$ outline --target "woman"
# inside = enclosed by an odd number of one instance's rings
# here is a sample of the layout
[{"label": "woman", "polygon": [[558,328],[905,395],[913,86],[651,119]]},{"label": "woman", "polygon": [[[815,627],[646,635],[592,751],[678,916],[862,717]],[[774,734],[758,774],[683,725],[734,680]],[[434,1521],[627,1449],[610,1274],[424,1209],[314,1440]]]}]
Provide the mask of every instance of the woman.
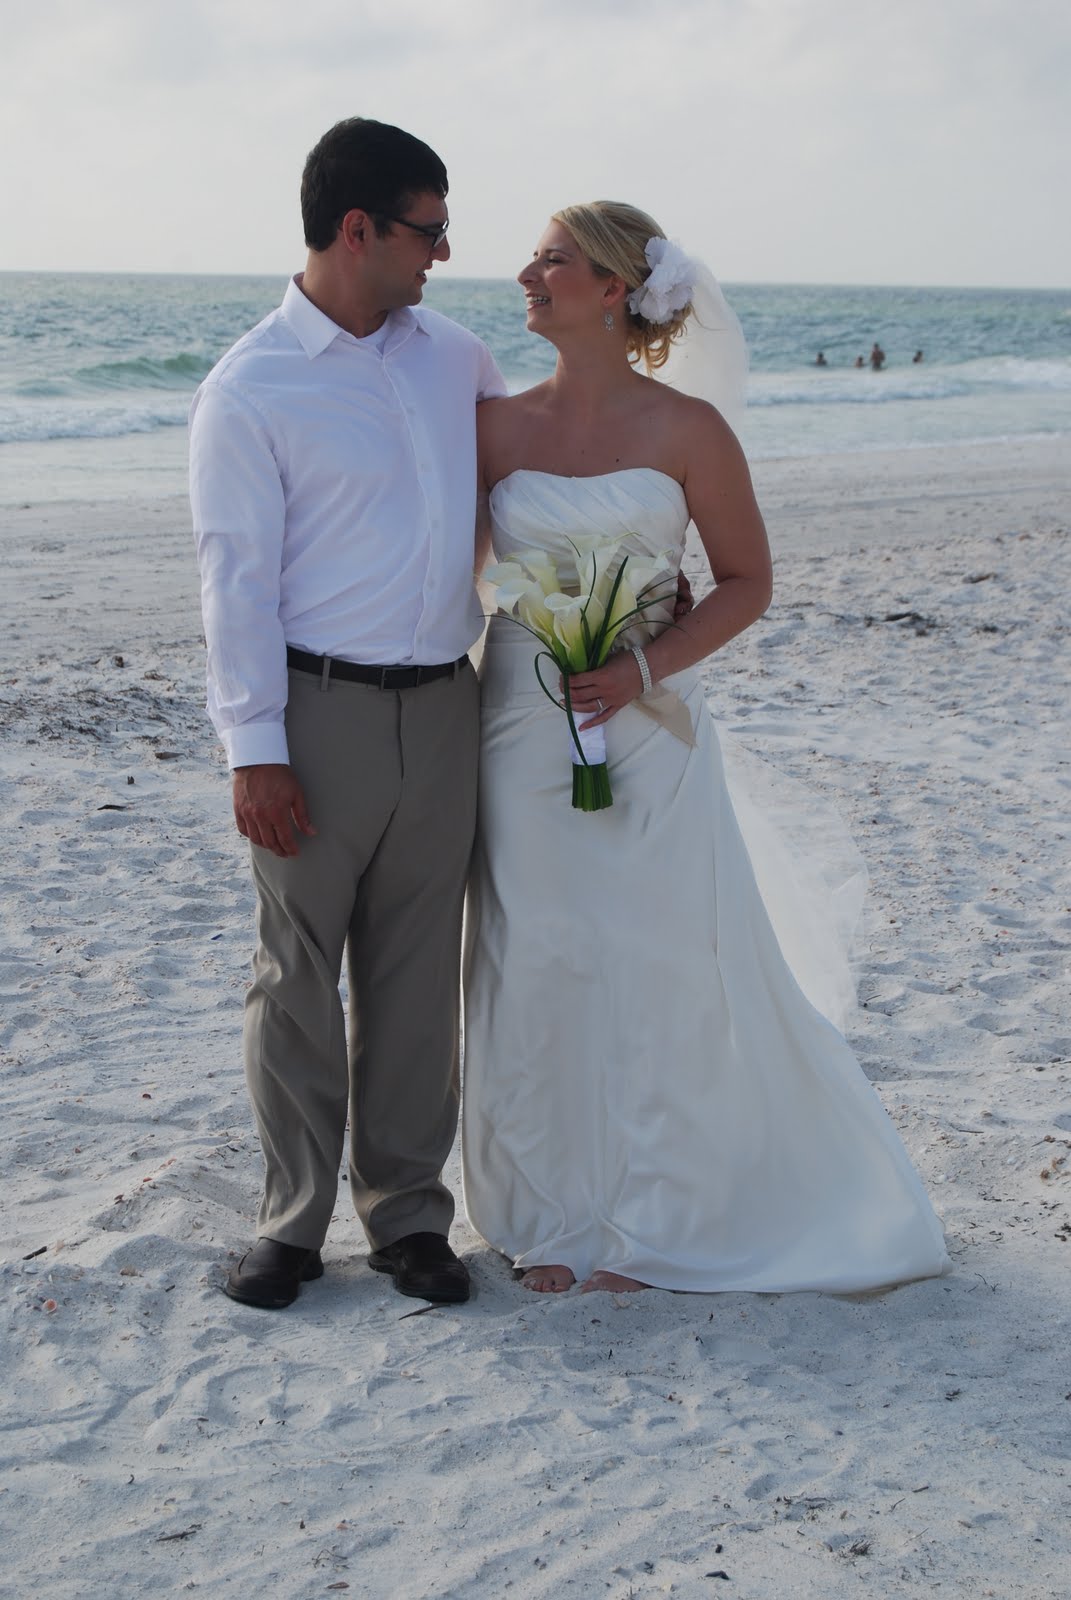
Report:
[{"label": "woman", "polygon": [[694,522],[717,586],[676,626],[570,680],[579,723],[605,728],[614,806],[593,814],[571,809],[566,723],[535,682],[533,640],[508,617],[492,618],[483,663],[480,825],[468,909],[463,1143],[466,1205],[474,1227],[521,1270],[526,1288],[733,1290],[862,1289],[941,1272],[947,1264],[941,1230],[892,1125],[840,1034],[802,994],[772,931],[724,784],[718,742],[694,667],[761,616],[772,592],[768,545],[740,445],[718,410],[640,371],[658,371],[679,335],[687,352],[695,270],[648,216],[628,206],[599,202],[556,213],[519,280],[526,293],[528,326],[558,349],[556,374],[533,390],[480,407],[481,458],[496,558],[542,551],[567,574],[578,533],[628,534],[625,550],[679,567],[689,521]]}]

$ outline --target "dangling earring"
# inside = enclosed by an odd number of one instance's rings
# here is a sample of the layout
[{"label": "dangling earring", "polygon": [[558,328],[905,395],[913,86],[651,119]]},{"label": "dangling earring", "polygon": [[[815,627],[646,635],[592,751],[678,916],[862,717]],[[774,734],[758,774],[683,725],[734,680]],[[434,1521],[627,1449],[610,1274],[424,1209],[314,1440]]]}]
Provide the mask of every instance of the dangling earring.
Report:
[{"label": "dangling earring", "polygon": [[609,333],[613,333],[615,326],[615,320],[612,312],[606,311],[604,315],[604,324],[605,330]]}]

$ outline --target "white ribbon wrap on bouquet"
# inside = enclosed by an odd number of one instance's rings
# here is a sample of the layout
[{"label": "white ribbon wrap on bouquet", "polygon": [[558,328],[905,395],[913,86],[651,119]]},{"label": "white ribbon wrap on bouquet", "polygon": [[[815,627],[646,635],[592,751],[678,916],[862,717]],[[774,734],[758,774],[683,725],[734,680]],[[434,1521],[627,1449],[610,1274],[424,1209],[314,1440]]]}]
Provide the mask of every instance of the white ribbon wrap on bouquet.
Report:
[{"label": "white ribbon wrap on bouquet", "polygon": [[583,751],[582,757],[570,729],[569,736],[569,746],[573,764],[577,766],[589,765],[596,766],[605,764],[607,757],[604,724],[585,729],[577,722],[577,738]]}]

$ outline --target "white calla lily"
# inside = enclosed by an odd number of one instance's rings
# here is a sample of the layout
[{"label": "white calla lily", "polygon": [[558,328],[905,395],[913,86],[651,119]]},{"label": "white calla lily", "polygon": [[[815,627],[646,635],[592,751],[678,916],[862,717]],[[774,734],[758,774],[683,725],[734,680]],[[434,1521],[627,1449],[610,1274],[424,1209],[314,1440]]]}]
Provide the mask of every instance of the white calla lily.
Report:
[{"label": "white calla lily", "polygon": [[545,604],[553,616],[554,633],[564,648],[568,669],[577,672],[585,670],[588,665],[592,640],[600,627],[605,613],[601,603],[596,597],[572,596],[559,592],[546,596]]},{"label": "white calla lily", "polygon": [[483,569],[482,580],[491,584],[497,585],[525,578],[525,572],[519,560],[510,558],[502,562],[489,564]]},{"label": "white calla lily", "polygon": [[578,534],[573,539],[580,590],[583,595],[592,594],[599,599],[604,608],[608,602],[614,574],[621,559],[621,547],[628,533],[615,536]]},{"label": "white calla lily", "polygon": [[588,531],[579,531],[569,534],[569,542],[573,549],[576,560],[581,561],[595,549],[607,544],[613,544],[617,542],[617,537],[598,532]]},{"label": "white calla lily", "polygon": [[672,621],[677,588],[676,569],[670,557],[664,552],[651,559],[629,563],[628,574],[636,599],[636,614],[625,625],[621,631],[627,635],[627,629],[636,628],[640,637],[650,636],[654,626],[659,630]]},{"label": "white calla lily", "polygon": [[556,565],[545,551],[536,549],[526,551],[519,559],[526,570],[539,585],[545,595],[559,591],[560,583]]},{"label": "white calla lily", "polygon": [[554,639],[554,618],[545,603],[545,597],[541,588],[534,583],[518,604],[518,612],[522,620],[549,646],[553,647]]},{"label": "white calla lily", "polygon": [[635,614],[637,606],[637,599],[632,580],[633,574],[633,565],[629,561],[619,581],[609,614],[600,663],[604,662],[614,644],[617,634],[637,620]]},{"label": "white calla lily", "polygon": [[553,618],[545,605],[543,591],[539,584],[529,577],[518,567],[518,576],[500,584],[496,593],[498,607],[507,612],[518,612],[521,621],[538,633],[545,642],[552,645],[555,637]]},{"label": "white calla lily", "polygon": [[628,576],[635,595],[641,600],[648,590],[658,593],[677,581],[667,562],[660,557],[647,560],[637,559],[629,563]]},{"label": "white calla lily", "polygon": [[501,582],[496,590],[496,600],[500,608],[511,612],[515,610],[518,603],[535,586],[532,581],[522,574],[520,577]]}]

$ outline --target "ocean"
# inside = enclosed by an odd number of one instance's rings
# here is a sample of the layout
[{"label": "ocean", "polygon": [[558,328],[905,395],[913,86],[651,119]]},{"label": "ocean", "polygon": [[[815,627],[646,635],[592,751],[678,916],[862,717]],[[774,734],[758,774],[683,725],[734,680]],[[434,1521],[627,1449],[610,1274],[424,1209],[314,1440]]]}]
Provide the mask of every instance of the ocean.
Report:
[{"label": "ocean", "polygon": [[[758,285],[725,285],[748,339],[752,367],[742,441],[753,459],[1071,434],[1071,291],[926,289]],[[260,277],[0,273],[0,505],[185,493],[185,418],[196,385],[231,343],[279,302],[286,280]],[[511,280],[445,279],[429,282],[425,302],[471,328],[488,342],[513,390],[534,383],[553,370],[553,350],[525,329],[521,291]],[[853,367],[876,339],[888,355],[883,372]],[[813,364],[820,349],[828,365]]]}]

